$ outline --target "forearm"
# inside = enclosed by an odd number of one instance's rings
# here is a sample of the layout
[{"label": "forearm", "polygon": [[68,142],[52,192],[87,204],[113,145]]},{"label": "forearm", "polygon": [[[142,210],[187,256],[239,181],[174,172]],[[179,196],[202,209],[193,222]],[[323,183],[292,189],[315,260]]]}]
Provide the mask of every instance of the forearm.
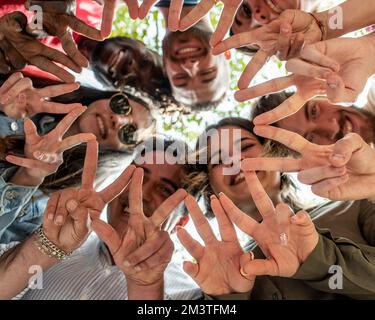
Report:
[{"label": "forearm", "polygon": [[336,38],[348,33],[358,30],[371,25],[375,23],[375,1],[371,0],[364,0],[360,1],[356,0],[347,0],[347,1],[335,7],[323,12],[315,14],[321,22],[322,21],[326,28],[326,39]]},{"label": "forearm", "polygon": [[128,295],[128,299],[131,300],[163,300],[164,298],[164,281],[163,279],[151,285],[140,285],[133,281],[127,279]]},{"label": "forearm", "polygon": [[375,276],[375,247],[363,245],[359,245],[349,240],[341,238],[335,240],[326,229],[320,232],[320,237],[318,245],[293,277],[295,279],[303,280],[306,284],[315,289],[324,292],[334,293],[347,296],[356,299],[375,299],[375,283],[373,280]]},{"label": "forearm", "polygon": [[0,299],[10,299],[20,293],[24,288],[28,286],[30,277],[34,274],[30,269],[31,266],[39,266],[44,272],[50,267],[58,262],[58,260],[54,258],[50,258],[42,253],[37,247],[34,234],[26,240],[0,256],[0,282],[1,286],[0,295]]}]

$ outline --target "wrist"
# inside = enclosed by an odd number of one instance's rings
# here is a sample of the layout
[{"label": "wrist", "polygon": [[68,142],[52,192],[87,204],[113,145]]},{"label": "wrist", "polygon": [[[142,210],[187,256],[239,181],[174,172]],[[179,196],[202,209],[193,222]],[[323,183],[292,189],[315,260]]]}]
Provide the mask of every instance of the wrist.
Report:
[{"label": "wrist", "polygon": [[127,278],[128,298],[130,300],[162,300],[164,297],[164,279],[162,278],[151,284],[143,284],[137,281]]},{"label": "wrist", "polygon": [[309,13],[315,21],[314,21],[320,30],[321,32],[321,39],[319,39],[319,41],[323,41],[327,40],[328,36],[328,31],[329,33],[328,26],[328,12],[323,12],[319,13]]},{"label": "wrist", "polygon": [[42,184],[44,180],[44,177],[39,177],[31,175],[30,176],[29,169],[28,169],[20,167],[10,180],[11,183],[22,186],[38,186]]}]

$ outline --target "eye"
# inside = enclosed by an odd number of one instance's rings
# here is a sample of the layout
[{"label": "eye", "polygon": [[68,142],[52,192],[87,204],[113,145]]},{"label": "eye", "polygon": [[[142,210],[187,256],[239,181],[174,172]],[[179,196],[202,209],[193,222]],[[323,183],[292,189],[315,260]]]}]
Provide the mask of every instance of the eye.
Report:
[{"label": "eye", "polygon": [[318,115],[318,108],[314,103],[310,109],[310,116],[312,119],[316,119]]},{"label": "eye", "polygon": [[168,197],[171,196],[174,192],[174,190],[170,187],[164,185],[160,185],[158,188],[164,196]]},{"label": "eye", "polygon": [[243,152],[248,150],[255,146],[255,144],[245,144],[247,145],[243,145],[241,148],[242,153]]},{"label": "eye", "polygon": [[252,16],[252,12],[251,10],[247,5],[243,4],[242,7],[242,9],[245,14],[248,18],[251,18]]},{"label": "eye", "polygon": [[135,135],[136,130],[137,132],[137,126],[134,124],[128,124],[122,127],[121,127],[118,133],[119,140],[124,144],[127,145],[132,145],[136,144]]}]

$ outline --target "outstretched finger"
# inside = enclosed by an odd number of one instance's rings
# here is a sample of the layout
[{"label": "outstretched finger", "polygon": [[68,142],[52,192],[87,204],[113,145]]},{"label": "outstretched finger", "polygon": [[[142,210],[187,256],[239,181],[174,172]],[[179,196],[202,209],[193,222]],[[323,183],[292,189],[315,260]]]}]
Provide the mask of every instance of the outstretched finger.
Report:
[{"label": "outstretched finger", "polygon": [[275,208],[270,198],[267,194],[258,178],[256,173],[253,171],[244,171],[244,173],[248,188],[255,204],[263,218],[266,218],[274,214],[275,214]]},{"label": "outstretched finger", "polygon": [[30,119],[26,119],[24,122],[24,127],[25,139],[27,144],[34,145],[38,143],[42,138],[38,135],[36,126],[35,126],[34,122]]},{"label": "outstretched finger", "polygon": [[102,16],[101,31],[100,31],[102,40],[103,39],[105,39],[109,37],[111,33],[112,29],[112,25],[115,13],[116,5],[116,0],[107,0],[104,2],[104,6]]},{"label": "outstretched finger", "polygon": [[103,221],[99,219],[94,219],[92,222],[91,227],[98,236],[108,247],[112,255],[115,255],[119,249],[121,245],[121,240],[114,228],[110,225]]},{"label": "outstretched finger", "polygon": [[172,0],[169,8],[168,15],[168,28],[172,31],[177,31],[179,28],[181,14],[184,1],[182,0]]},{"label": "outstretched finger", "polygon": [[307,102],[300,94],[296,93],[290,97],[281,104],[275,108],[271,110],[261,114],[256,117],[253,122],[256,125],[265,125],[274,123],[294,114],[300,110]]},{"label": "outstretched finger", "polygon": [[136,167],[133,165],[128,166],[115,181],[99,193],[100,196],[105,203],[109,203],[110,202],[121,193],[122,193],[124,189],[128,186],[130,179],[131,179]]},{"label": "outstretched finger", "polygon": [[288,61],[285,66],[287,70],[288,71],[294,74],[303,75],[301,76],[311,77],[319,79],[326,79],[330,76],[332,75],[333,71],[330,69],[326,67],[321,67],[305,61],[300,58],[293,58],[289,60]]},{"label": "outstretched finger", "polygon": [[290,75],[288,76],[270,80],[255,86],[248,88],[236,91],[235,95],[235,99],[240,102],[246,101],[254,98],[281,91],[295,85],[295,75]]},{"label": "outstretched finger", "polygon": [[177,235],[181,243],[189,253],[192,257],[198,261],[203,257],[204,253],[204,247],[197,241],[183,228],[179,228],[177,232]]},{"label": "outstretched finger", "polygon": [[96,141],[96,137],[94,134],[88,133],[82,133],[76,135],[70,136],[66,138],[61,142],[59,147],[57,151],[59,153],[61,153],[78,145],[82,143],[92,141]]},{"label": "outstretched finger", "polygon": [[16,72],[12,74],[11,74],[1,86],[0,89],[0,96],[4,95],[8,90],[20,80],[23,78],[23,74],[20,72]]},{"label": "outstretched finger", "polygon": [[183,189],[178,189],[174,194],[169,197],[157,208],[153,214],[150,219],[153,222],[154,226],[159,227],[170,215],[176,208],[186,197],[187,196],[187,192]]},{"label": "outstretched finger", "polygon": [[259,136],[276,141],[291,149],[300,153],[302,153],[305,148],[311,144],[310,142],[298,134],[287,130],[272,126],[268,125],[265,126],[255,126],[254,133]]},{"label": "outstretched finger", "polygon": [[[138,18],[142,20],[146,17],[151,8],[158,0],[144,0],[140,6],[139,9],[139,14]],[[174,0],[172,0],[170,6],[168,15],[169,14],[170,16],[172,7],[176,1]],[[180,3],[184,3],[180,0],[177,0],[182,2]]]},{"label": "outstretched finger", "polygon": [[7,92],[4,93],[1,97],[0,101],[4,104],[11,102],[16,99],[19,94],[24,91],[32,88],[33,84],[30,78],[22,78],[10,87]]},{"label": "outstretched finger", "polygon": [[75,82],[75,77],[64,69],[51,62],[51,61],[44,57],[40,56],[36,56],[36,57],[31,58],[30,57],[29,62],[37,67],[42,70],[52,74],[56,76],[58,78],[67,83],[71,83]]},{"label": "outstretched finger", "polygon": [[129,213],[132,214],[143,214],[143,189],[142,191],[144,173],[142,168],[136,168],[134,172],[130,183],[129,190],[128,200],[129,206]]},{"label": "outstretched finger", "polygon": [[76,83],[72,83],[53,85],[49,86],[39,89],[35,89],[41,97],[48,98],[56,97],[68,93],[72,92],[80,88],[80,83],[78,82],[74,82]]},{"label": "outstretched finger", "polygon": [[42,108],[43,112],[53,114],[64,114],[69,113],[75,109],[83,106],[79,103],[67,104],[58,103],[45,100],[43,101],[42,102]]},{"label": "outstretched finger", "polygon": [[250,84],[252,80],[258,72],[264,65],[272,54],[269,53],[261,49],[253,56],[253,57],[247,65],[240,78],[238,82],[238,85],[239,89],[243,89],[247,88]]},{"label": "outstretched finger", "polygon": [[9,155],[7,156],[6,157],[6,161],[7,161],[15,165],[29,169],[34,169],[39,168],[37,169],[43,170],[47,172],[50,171],[50,164],[46,163],[41,163],[40,161],[32,159],[22,158],[17,156]]},{"label": "outstretched finger", "polygon": [[73,30],[77,33],[83,35],[88,38],[99,41],[103,40],[101,35],[101,31],[95,28],[88,25],[83,21],[76,17],[76,16],[71,15],[67,17],[68,24],[72,30]]},{"label": "outstretched finger", "polygon": [[220,232],[221,238],[224,241],[238,241],[237,235],[234,227],[232,223],[226,214],[219,200],[218,200],[215,195],[211,196],[211,207],[215,216],[217,220]]},{"label": "outstretched finger", "polygon": [[98,157],[98,143],[95,139],[94,141],[90,141],[87,143],[86,152],[83,170],[82,177],[82,188],[90,190],[93,189],[96,174]]},{"label": "outstretched finger", "polygon": [[232,25],[237,11],[241,4],[241,1],[232,1],[229,3],[224,5],[224,7],[220,17],[219,22],[217,26],[215,31],[211,37],[210,42],[210,44],[212,47],[219,43],[225,36],[229,30]]},{"label": "outstretched finger", "polygon": [[201,0],[188,14],[181,19],[179,26],[179,30],[184,31],[186,30],[200,21],[210,10],[215,4],[215,0]]},{"label": "outstretched finger", "polygon": [[85,56],[79,51],[77,45],[74,40],[72,35],[71,32],[67,31],[63,35],[59,37],[63,48],[66,53],[71,59],[73,62],[79,66],[84,67],[88,67],[89,63],[89,62]]},{"label": "outstretched finger", "polygon": [[221,193],[219,196],[219,200],[222,206],[231,222],[232,222],[241,230],[247,234],[251,236],[254,232],[258,224],[255,220],[240,210],[225,194]]},{"label": "outstretched finger", "polygon": [[68,130],[77,119],[77,118],[81,115],[86,111],[87,107],[83,106],[79,106],[74,109],[70,112],[59,122],[54,130],[56,133],[62,137]]},{"label": "outstretched finger", "polygon": [[136,19],[137,19],[139,15],[139,11],[138,4],[137,0],[125,0],[123,1],[127,4],[130,17],[135,20]]},{"label": "outstretched finger", "polygon": [[345,166],[337,168],[336,168],[332,166],[326,166],[322,167],[317,167],[309,169],[304,170],[298,173],[298,180],[302,183],[307,185],[311,185],[319,182],[326,179],[341,177],[347,173],[346,167]]},{"label": "outstretched finger", "polygon": [[289,54],[291,48],[292,36],[292,28],[291,24],[285,21],[284,23],[283,21],[280,27],[280,35],[278,41],[278,56],[281,61],[282,61],[286,60]]},{"label": "outstretched finger", "polygon": [[185,203],[186,207],[192,218],[194,224],[198,233],[206,245],[212,242],[217,240],[208,221],[203,214],[198,204],[195,199],[195,198],[190,195],[188,195],[185,199]]}]

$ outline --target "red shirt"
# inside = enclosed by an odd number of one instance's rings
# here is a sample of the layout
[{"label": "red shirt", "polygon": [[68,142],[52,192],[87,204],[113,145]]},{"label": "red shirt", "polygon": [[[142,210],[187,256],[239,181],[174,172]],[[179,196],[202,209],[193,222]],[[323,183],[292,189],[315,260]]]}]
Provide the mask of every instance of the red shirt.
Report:
[{"label": "red shirt", "polygon": [[[76,17],[83,21],[89,25],[99,29],[101,24],[102,10],[102,6],[97,3],[93,0],[76,0]],[[24,6],[25,0],[1,0],[0,9],[0,17],[10,12],[16,11],[20,11],[27,15],[29,22],[33,16],[33,13],[26,10]],[[27,66],[23,71],[34,76],[39,77],[45,77],[56,80],[54,76],[39,69],[33,66]],[[56,37],[47,36],[49,37],[39,40],[48,46],[58,50],[63,51],[60,40]],[[80,35],[73,32],[73,36],[77,44],[80,40]]]}]

